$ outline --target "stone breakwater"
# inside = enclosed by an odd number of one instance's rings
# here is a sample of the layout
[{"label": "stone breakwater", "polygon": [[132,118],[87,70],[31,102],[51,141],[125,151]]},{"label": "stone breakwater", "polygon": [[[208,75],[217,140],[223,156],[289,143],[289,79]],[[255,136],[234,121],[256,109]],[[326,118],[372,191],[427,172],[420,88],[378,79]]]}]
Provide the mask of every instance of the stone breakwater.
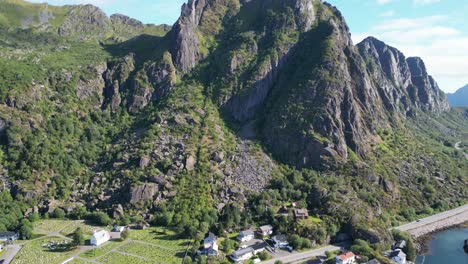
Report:
[{"label": "stone breakwater", "polygon": [[440,231],[445,229],[463,224],[467,222],[468,222],[468,211],[466,211],[459,214],[451,216],[442,220],[435,221],[422,226],[416,227],[417,228],[407,230],[407,232],[411,234],[412,236],[416,238],[431,234],[437,231]]}]

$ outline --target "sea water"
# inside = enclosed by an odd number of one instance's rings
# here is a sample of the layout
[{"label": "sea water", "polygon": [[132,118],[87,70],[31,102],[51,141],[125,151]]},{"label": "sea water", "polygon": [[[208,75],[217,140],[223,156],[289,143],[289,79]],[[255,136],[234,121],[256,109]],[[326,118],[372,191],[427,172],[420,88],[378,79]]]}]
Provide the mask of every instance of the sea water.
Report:
[{"label": "sea water", "polygon": [[429,244],[429,252],[425,255],[417,257],[416,264],[468,264],[468,254],[463,250],[464,240],[468,239],[468,228],[455,228],[433,234],[433,240]]}]

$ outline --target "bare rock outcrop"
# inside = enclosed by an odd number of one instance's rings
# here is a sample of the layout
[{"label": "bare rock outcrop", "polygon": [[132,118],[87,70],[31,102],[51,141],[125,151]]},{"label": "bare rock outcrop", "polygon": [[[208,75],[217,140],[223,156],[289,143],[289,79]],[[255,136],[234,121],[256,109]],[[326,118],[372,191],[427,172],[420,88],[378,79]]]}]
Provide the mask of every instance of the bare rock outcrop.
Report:
[{"label": "bare rock outcrop", "polygon": [[153,201],[154,197],[157,193],[159,189],[158,185],[154,183],[146,183],[140,186],[132,187],[130,192],[131,194],[130,203],[133,204],[138,204],[145,203],[149,201]]}]

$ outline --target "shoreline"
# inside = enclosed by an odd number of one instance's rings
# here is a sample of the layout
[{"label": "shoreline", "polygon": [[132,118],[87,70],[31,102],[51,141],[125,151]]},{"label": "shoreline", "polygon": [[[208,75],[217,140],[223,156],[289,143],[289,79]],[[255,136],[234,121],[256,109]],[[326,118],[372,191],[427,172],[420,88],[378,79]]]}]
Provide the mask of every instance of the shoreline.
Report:
[{"label": "shoreline", "polygon": [[414,238],[416,249],[418,255],[426,255],[430,252],[429,248],[429,244],[434,238],[434,234],[445,231],[446,230],[458,228],[468,228],[468,221],[466,221],[466,222],[449,226],[446,226],[442,228],[435,230],[431,232]]}]

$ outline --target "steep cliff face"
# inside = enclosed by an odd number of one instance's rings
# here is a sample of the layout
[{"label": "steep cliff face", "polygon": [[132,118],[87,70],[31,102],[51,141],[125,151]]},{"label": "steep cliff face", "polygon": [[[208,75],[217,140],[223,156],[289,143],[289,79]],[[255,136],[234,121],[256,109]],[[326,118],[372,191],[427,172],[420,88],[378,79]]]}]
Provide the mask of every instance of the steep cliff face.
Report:
[{"label": "steep cliff face", "polygon": [[174,63],[178,70],[185,74],[191,70],[196,66],[200,59],[204,58],[206,52],[202,51],[203,46],[209,45],[205,43],[215,36],[221,30],[225,16],[229,16],[238,11],[239,5],[239,0],[189,0],[188,3],[184,3],[180,17],[173,27],[171,34],[172,43],[171,51]]},{"label": "steep cliff face", "polygon": [[[448,110],[447,101],[421,63],[405,58],[401,52],[372,37],[368,38],[357,46],[353,45],[348,28],[340,12],[332,6],[320,1],[306,0],[282,2],[260,0],[242,2],[239,10],[231,13],[217,12],[215,18],[223,27],[209,32],[203,28],[203,21],[221,7],[225,7],[227,1],[191,1],[183,7],[182,15],[173,30],[175,43],[172,53],[176,67],[184,74],[196,67],[199,61],[206,58],[209,63],[206,67],[213,73],[208,80],[214,88],[214,99],[241,127],[256,119],[259,134],[268,148],[279,160],[299,168],[330,168],[347,162],[351,153],[364,158],[371,150],[370,146],[380,140],[375,129],[392,127],[394,121],[415,114],[418,110],[438,113]],[[207,57],[202,52],[200,39],[209,37],[217,43]],[[260,18],[252,24],[250,17]]]},{"label": "steep cliff face", "polygon": [[421,110],[425,111],[429,111],[439,113],[449,110],[450,108],[447,97],[440,89],[432,76],[428,75],[425,65],[421,58],[415,57],[406,59],[408,64],[411,72],[412,80],[415,89],[412,89],[411,94],[414,104],[418,106]]},{"label": "steep cliff face", "polygon": [[262,127],[263,138],[274,154],[285,162],[300,168],[329,168],[346,162],[351,151],[363,157],[368,152],[370,143],[374,140],[373,130],[379,126],[386,126],[384,113],[382,107],[382,102],[365,69],[364,63],[352,44],[346,24],[338,11],[328,6],[323,6],[320,15],[320,21],[317,27],[306,33],[294,52],[291,65],[286,65],[274,87],[266,107]]},{"label": "steep cliff face", "polygon": [[414,114],[412,108],[436,113],[440,113],[449,110],[447,99],[432,77],[428,75],[424,62],[419,58],[407,58],[399,51],[372,37],[369,37],[357,45],[362,57],[366,60],[368,69],[372,72],[377,82],[377,89],[379,89],[388,109],[398,111],[404,114]]}]

